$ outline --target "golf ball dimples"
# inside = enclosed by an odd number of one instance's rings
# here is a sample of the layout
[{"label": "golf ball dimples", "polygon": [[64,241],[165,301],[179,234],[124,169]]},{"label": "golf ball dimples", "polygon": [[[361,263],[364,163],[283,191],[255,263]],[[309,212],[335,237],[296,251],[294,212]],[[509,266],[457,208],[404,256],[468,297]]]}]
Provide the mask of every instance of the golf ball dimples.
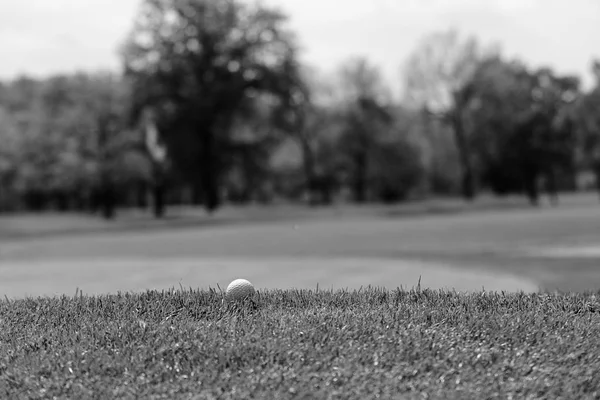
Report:
[{"label": "golf ball dimples", "polygon": [[251,296],[255,291],[254,287],[248,280],[242,279],[236,279],[229,284],[226,290],[226,297],[230,300],[239,300]]}]

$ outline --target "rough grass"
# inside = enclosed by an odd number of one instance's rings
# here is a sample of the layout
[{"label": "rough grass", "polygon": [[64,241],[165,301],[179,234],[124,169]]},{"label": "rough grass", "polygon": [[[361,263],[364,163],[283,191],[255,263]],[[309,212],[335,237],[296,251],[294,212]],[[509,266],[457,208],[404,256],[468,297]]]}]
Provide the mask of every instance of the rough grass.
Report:
[{"label": "rough grass", "polygon": [[116,398],[221,399],[262,398],[274,399],[509,398],[598,398],[600,394],[600,305],[598,294],[518,294],[486,293],[464,294],[416,289],[409,291],[370,288],[357,291],[271,291],[258,293],[253,302],[228,307],[218,291],[177,290],[93,297],[81,296],[0,301],[0,398]]}]

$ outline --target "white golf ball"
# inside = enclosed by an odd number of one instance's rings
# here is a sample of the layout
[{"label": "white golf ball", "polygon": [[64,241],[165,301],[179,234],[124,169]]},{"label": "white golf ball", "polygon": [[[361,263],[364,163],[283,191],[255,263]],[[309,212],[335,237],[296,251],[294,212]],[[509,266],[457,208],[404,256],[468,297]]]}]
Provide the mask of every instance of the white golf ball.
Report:
[{"label": "white golf ball", "polygon": [[248,280],[242,279],[236,279],[229,284],[226,290],[226,298],[231,301],[240,300],[249,297],[254,294],[255,290],[253,285]]}]

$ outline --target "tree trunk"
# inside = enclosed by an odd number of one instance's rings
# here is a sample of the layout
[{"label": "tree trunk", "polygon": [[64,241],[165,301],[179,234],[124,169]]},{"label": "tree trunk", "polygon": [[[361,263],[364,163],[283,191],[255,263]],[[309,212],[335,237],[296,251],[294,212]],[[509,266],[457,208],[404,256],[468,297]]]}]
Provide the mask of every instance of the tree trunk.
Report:
[{"label": "tree trunk", "polygon": [[72,200],[73,208],[76,211],[81,212],[85,210],[85,205],[84,194],[82,194],[82,190],[80,187],[78,191],[77,188],[71,195]]},{"label": "tree trunk", "polygon": [[88,209],[89,213],[94,214],[96,214],[100,206],[101,201],[100,200],[100,195],[99,188],[95,187],[91,190],[88,201]]},{"label": "tree trunk", "polygon": [[203,194],[202,185],[198,178],[196,181],[192,183],[191,188],[191,201],[192,205],[197,206],[201,205],[203,202]]},{"label": "tree trunk", "polygon": [[148,207],[148,186],[146,182],[144,181],[140,181],[135,190],[136,198],[136,207],[142,210],[146,210]]},{"label": "tree trunk", "polygon": [[333,201],[334,180],[328,175],[322,175],[318,180],[319,184],[318,187],[322,204],[327,205],[331,205]]},{"label": "tree trunk", "polygon": [[258,188],[260,183],[256,176],[256,171],[253,167],[249,148],[244,148],[242,151],[242,155],[243,177],[241,198],[239,200],[244,204],[248,204],[253,201]]},{"label": "tree trunk", "polygon": [[594,174],[595,176],[596,188],[600,201],[600,162],[595,162],[593,168]]},{"label": "tree trunk", "polygon": [[310,206],[315,206],[318,202],[316,198],[315,187],[315,166],[314,155],[309,143],[301,134],[299,140],[302,151],[303,167],[305,178],[305,190],[307,190],[309,198],[308,201]]},{"label": "tree trunk", "polygon": [[25,206],[28,211],[32,211],[39,212],[44,210],[46,206],[46,195],[36,190],[31,190],[27,192],[24,197]]},{"label": "tree trunk", "polygon": [[206,210],[212,214],[220,205],[221,201],[218,173],[219,175],[218,155],[215,148],[215,141],[212,132],[203,132],[202,140],[201,159],[200,161],[201,165],[200,177],[202,186],[203,196],[203,203]]},{"label": "tree trunk", "polygon": [[102,215],[105,219],[109,220],[114,219],[115,215],[115,196],[114,189],[109,185],[105,185],[101,190],[101,205]]},{"label": "tree trunk", "polygon": [[69,211],[69,198],[67,193],[63,191],[57,191],[55,194],[55,199],[56,207],[59,212],[65,212]]},{"label": "tree trunk", "polygon": [[367,178],[367,158],[365,152],[361,152],[355,156],[355,168],[354,185],[353,189],[355,202],[360,204],[366,202]]},{"label": "tree trunk", "polygon": [[462,177],[461,182],[461,191],[465,200],[469,201],[473,201],[475,197],[475,177],[471,160],[467,139],[465,133],[461,114],[460,110],[455,110],[452,114],[451,119],[461,166],[461,173]]},{"label": "tree trunk", "polygon": [[546,179],[546,188],[547,192],[550,202],[553,206],[557,206],[559,201],[558,196],[558,191],[557,174],[554,168],[552,168],[547,172]]},{"label": "tree trunk", "polygon": [[538,175],[535,171],[525,171],[525,184],[526,194],[529,200],[531,205],[535,206],[539,205],[539,192],[537,179]]},{"label": "tree trunk", "polygon": [[153,213],[156,218],[160,218],[164,217],[165,213],[165,186],[161,184],[156,184],[153,188]]}]

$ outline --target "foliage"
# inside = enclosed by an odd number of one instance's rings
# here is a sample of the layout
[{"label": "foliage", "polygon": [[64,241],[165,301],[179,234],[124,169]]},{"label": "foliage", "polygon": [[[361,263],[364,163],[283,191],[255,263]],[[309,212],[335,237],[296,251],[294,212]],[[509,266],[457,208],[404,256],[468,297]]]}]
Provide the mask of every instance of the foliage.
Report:
[{"label": "foliage", "polygon": [[481,63],[471,79],[463,88],[469,98],[466,119],[483,179],[496,193],[503,194],[526,190],[533,202],[537,201],[537,180],[543,176],[550,185],[558,170],[569,172],[574,162],[576,141],[572,105],[579,95],[579,81],[574,77],[557,75],[547,69],[531,71],[517,62],[507,62],[498,57],[492,57]]},{"label": "foliage", "polygon": [[62,203],[66,194],[77,197],[90,196],[91,192],[109,181],[115,184],[123,183],[129,179],[128,170],[122,163],[122,158],[127,151],[135,149],[137,141],[136,133],[123,130],[122,114],[127,104],[127,94],[119,78],[109,74],[93,74],[57,75],[40,82],[24,80],[19,80],[8,86],[4,108],[9,110],[3,124],[5,132],[13,125],[12,141],[5,142],[4,151],[10,150],[16,173],[12,187],[17,192],[32,199],[39,207],[43,207],[44,198],[55,197],[57,202]]},{"label": "foliage", "polygon": [[[592,172],[600,189],[599,88],[583,93],[577,77],[558,74],[547,68],[535,68],[503,58],[498,49],[482,47],[474,37],[462,37],[456,30],[434,32],[420,40],[403,69],[404,99],[396,102],[377,65],[362,57],[349,58],[329,75],[301,62],[302,55],[284,14],[272,7],[234,0],[144,0],[133,26],[122,47],[123,74],[97,73],[61,74],[42,79],[23,77],[0,84],[0,210],[34,209],[101,210],[104,217],[112,217],[119,205],[144,207],[151,198],[155,217],[163,216],[167,204],[201,204],[212,212],[225,200],[241,203],[268,202],[280,196],[290,199],[306,198],[311,205],[329,204],[349,193],[354,201],[401,201],[417,194],[458,194],[473,200],[478,188],[500,195],[524,193],[536,204],[542,186],[555,197],[558,190],[574,190],[577,174]],[[594,62],[591,70],[600,83],[600,63]]]},{"label": "foliage", "polygon": [[600,62],[594,62],[592,66],[592,71],[596,77],[596,82],[594,87],[588,92],[580,96],[576,101],[572,109],[572,114],[575,121],[575,128],[577,132],[577,159],[579,166],[582,170],[591,170],[595,173],[598,189],[600,191],[600,113],[597,111],[600,110]]},{"label": "foliage", "polygon": [[[273,113],[273,124],[293,139],[300,151],[303,187],[301,191],[306,194],[310,205],[329,204],[333,201],[334,192],[338,191],[341,181],[340,173],[342,161],[336,147],[340,141],[341,131],[341,121],[337,114],[339,104],[331,102],[332,85],[325,81],[325,77],[320,75],[317,71],[301,64],[297,61],[289,60],[286,64],[286,74],[288,91],[283,100]],[[283,179],[290,178],[289,173]],[[296,191],[293,184],[291,190]]]},{"label": "foliage", "polygon": [[342,134],[338,148],[342,151],[349,187],[350,185],[355,202],[361,203],[367,201],[372,188],[369,178],[373,164],[374,150],[380,142],[389,129],[393,129],[393,116],[380,71],[363,58],[355,58],[348,61],[341,69],[340,89],[339,117],[342,122]]},{"label": "foliage", "polygon": [[403,138],[395,138],[390,141],[383,141],[377,144],[373,152],[373,167],[370,174],[370,181],[377,199],[387,203],[392,203],[407,200],[415,191],[422,181],[423,175],[423,171],[418,148],[408,141]]},{"label": "foliage", "polygon": [[451,127],[459,157],[458,159],[461,170],[461,187],[463,196],[468,200],[475,198],[476,173],[472,158],[471,140],[465,131],[463,117],[464,109],[469,100],[467,92],[463,91],[463,87],[471,78],[480,62],[490,55],[496,53],[497,49],[483,49],[473,37],[463,39],[455,29],[433,33],[423,38],[407,61],[403,71],[406,96],[406,100],[412,107],[423,110],[431,117],[439,118]]},{"label": "foliage", "polygon": [[231,144],[231,123],[238,115],[246,115],[257,95],[266,92],[278,94],[286,91],[283,69],[287,60],[296,56],[292,36],[285,26],[285,17],[276,10],[259,5],[249,5],[238,1],[214,0],[145,0],[133,29],[123,49],[123,57],[126,68],[126,74],[133,86],[134,94],[133,118],[142,108],[151,107],[158,117],[158,126],[171,155],[179,170],[191,180],[198,175],[204,195],[204,205],[210,212],[219,206],[223,175],[227,172],[227,149]]},{"label": "foliage", "polygon": [[17,167],[19,159],[19,150],[20,140],[17,127],[13,117],[4,108],[0,106],[0,143],[2,143],[0,150],[0,211],[11,208],[11,203],[10,188],[14,186],[18,171]]}]

